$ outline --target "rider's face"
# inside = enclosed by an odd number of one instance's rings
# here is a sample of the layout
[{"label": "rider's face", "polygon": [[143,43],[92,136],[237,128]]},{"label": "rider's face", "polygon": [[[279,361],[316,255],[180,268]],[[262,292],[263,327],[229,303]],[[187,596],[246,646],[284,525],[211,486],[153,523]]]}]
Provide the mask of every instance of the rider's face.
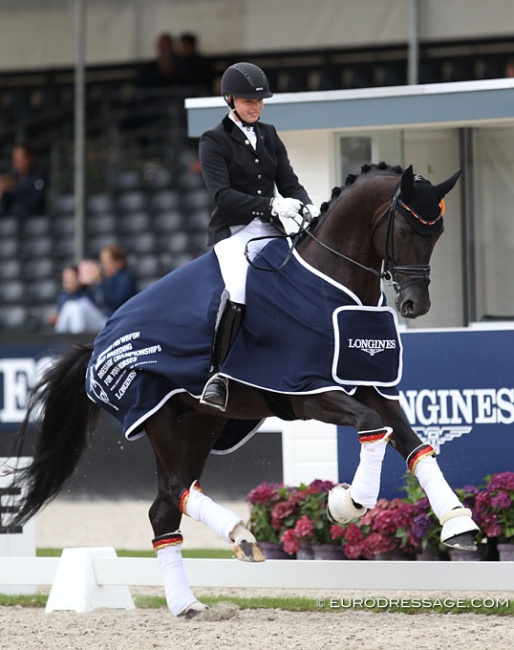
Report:
[{"label": "rider's face", "polygon": [[264,103],[262,99],[247,99],[234,97],[234,107],[242,121],[252,123],[257,121],[263,109]]}]

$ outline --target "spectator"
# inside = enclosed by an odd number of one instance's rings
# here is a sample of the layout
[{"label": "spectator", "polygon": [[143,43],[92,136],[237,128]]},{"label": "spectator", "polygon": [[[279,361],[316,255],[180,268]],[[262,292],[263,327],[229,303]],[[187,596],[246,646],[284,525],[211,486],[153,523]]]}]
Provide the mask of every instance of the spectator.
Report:
[{"label": "spectator", "polygon": [[168,88],[174,86],[176,82],[177,68],[177,58],[174,53],[174,46],[172,36],[168,33],[162,33],[157,37],[156,44],[156,58],[142,66],[135,84],[140,88],[144,89],[153,88]]},{"label": "spectator", "polygon": [[207,94],[211,93],[212,77],[211,68],[209,60],[198,52],[197,45],[197,37],[193,34],[189,33],[185,33],[180,36],[179,45],[180,49],[177,61],[177,84],[181,86],[195,87],[201,90]]},{"label": "spectator", "polygon": [[135,278],[133,274],[127,267],[126,252],[121,246],[115,245],[111,245],[102,249],[100,253],[100,262],[102,270],[102,279],[95,289],[94,294],[96,303],[104,315],[108,317],[112,315],[118,308],[130,298],[137,293]]},{"label": "spectator", "polygon": [[71,333],[75,334],[88,332],[97,333],[104,325],[106,318],[94,303],[90,290],[81,282],[79,268],[75,265],[67,265],[62,272],[62,290],[58,296],[57,313],[49,318],[48,322],[54,326],[57,333]]},{"label": "spectator", "polygon": [[6,215],[12,215],[23,219],[31,216],[44,215],[46,210],[45,199],[45,180],[36,167],[36,155],[30,146],[26,144],[19,144],[14,146],[11,153],[13,174],[0,177],[0,213]]},{"label": "spectator", "polygon": [[504,75],[506,78],[513,78],[514,76],[514,59],[513,57],[509,57],[506,62],[505,64]]}]

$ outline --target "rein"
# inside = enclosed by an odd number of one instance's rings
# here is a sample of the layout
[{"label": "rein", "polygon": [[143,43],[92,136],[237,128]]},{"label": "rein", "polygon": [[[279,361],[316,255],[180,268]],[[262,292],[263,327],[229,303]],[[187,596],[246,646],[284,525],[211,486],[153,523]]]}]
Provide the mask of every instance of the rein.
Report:
[{"label": "rein", "polygon": [[[372,232],[372,240],[378,227],[387,217],[387,228],[384,254],[383,259],[383,271],[378,271],[372,267],[367,266],[331,247],[319,239],[309,230],[305,229],[305,233],[309,236],[321,246],[335,255],[369,272],[379,279],[383,280],[386,285],[393,286],[395,290],[398,294],[408,287],[421,282],[425,282],[430,283],[430,265],[396,265],[394,262],[394,240],[393,231],[395,215],[399,202],[410,210],[400,199],[401,188],[399,182],[392,196],[390,205],[386,208],[374,224]],[[411,280],[405,283],[399,283],[393,277],[398,273],[411,278]],[[391,258],[388,253],[390,242]]]},{"label": "rein", "polygon": [[[310,222],[304,215],[297,233],[293,236],[286,234],[269,235],[253,238],[246,243],[244,254],[249,264],[254,268],[261,271],[274,272],[281,270],[289,261],[298,244],[304,236],[308,236],[324,249],[372,274],[387,285],[392,286],[398,294],[408,287],[421,282],[430,283],[430,265],[398,265],[394,263],[394,239],[393,232],[395,215],[399,203],[408,210],[413,211],[400,199],[401,187],[399,182],[392,196],[390,205],[386,208],[376,221],[373,227],[371,235],[373,240],[377,229],[382,222],[387,218],[387,225],[385,245],[383,260],[383,270],[379,271],[356,260],[335,249],[318,238],[305,224]],[[277,239],[279,238],[291,238],[292,240],[289,250],[284,260],[278,267],[268,268],[261,267],[254,263],[249,257],[248,247],[251,241],[266,239]],[[397,273],[407,276],[410,280],[404,283],[397,282],[394,278]],[[389,257],[389,247],[392,251]]]}]

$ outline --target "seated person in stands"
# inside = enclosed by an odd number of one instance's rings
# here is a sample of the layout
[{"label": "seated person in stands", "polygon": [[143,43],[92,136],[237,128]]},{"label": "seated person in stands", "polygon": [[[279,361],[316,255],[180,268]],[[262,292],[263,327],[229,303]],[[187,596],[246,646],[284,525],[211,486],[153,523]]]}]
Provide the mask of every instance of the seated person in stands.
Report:
[{"label": "seated person in stands", "polygon": [[49,323],[54,325],[56,332],[77,334],[82,333],[98,333],[107,319],[95,304],[89,287],[81,282],[79,268],[75,265],[67,265],[62,272],[62,290],[58,297],[57,314],[48,319]]},{"label": "seated person in stands", "polygon": [[45,214],[46,207],[45,195],[46,185],[43,177],[36,167],[36,156],[31,147],[26,144],[17,144],[12,150],[11,154],[13,174],[0,177],[0,214],[16,216],[21,219]]},{"label": "seated person in stands", "polygon": [[136,281],[134,275],[127,267],[127,259],[125,250],[120,245],[111,245],[103,248],[100,253],[100,261],[102,272],[102,279],[94,289],[95,302],[105,316],[109,317],[124,303],[130,298],[137,293]]},{"label": "seated person in stands", "polygon": [[179,47],[179,54],[177,60],[177,82],[178,86],[194,87],[208,94],[211,92],[212,78],[212,73],[209,59],[198,52],[196,35],[191,33],[185,33],[180,36]]},{"label": "seated person in stands", "polygon": [[142,66],[136,79],[136,85],[140,88],[168,88],[175,85],[176,81],[176,57],[174,53],[174,48],[172,36],[168,33],[162,33],[157,37],[156,44],[156,54],[155,59],[146,63]]}]

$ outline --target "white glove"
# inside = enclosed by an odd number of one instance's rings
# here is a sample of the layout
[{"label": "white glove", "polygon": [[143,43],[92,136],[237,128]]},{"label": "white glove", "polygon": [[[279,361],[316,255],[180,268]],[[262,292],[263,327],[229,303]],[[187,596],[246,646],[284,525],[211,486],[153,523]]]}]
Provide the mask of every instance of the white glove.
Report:
[{"label": "white glove", "polygon": [[271,209],[272,215],[282,218],[293,218],[299,215],[302,205],[301,201],[293,198],[286,198],[278,197],[271,200]]},{"label": "white glove", "polygon": [[316,205],[310,204],[306,204],[308,205],[305,205],[302,212],[303,214],[308,220],[317,218],[320,214],[320,207]]}]

